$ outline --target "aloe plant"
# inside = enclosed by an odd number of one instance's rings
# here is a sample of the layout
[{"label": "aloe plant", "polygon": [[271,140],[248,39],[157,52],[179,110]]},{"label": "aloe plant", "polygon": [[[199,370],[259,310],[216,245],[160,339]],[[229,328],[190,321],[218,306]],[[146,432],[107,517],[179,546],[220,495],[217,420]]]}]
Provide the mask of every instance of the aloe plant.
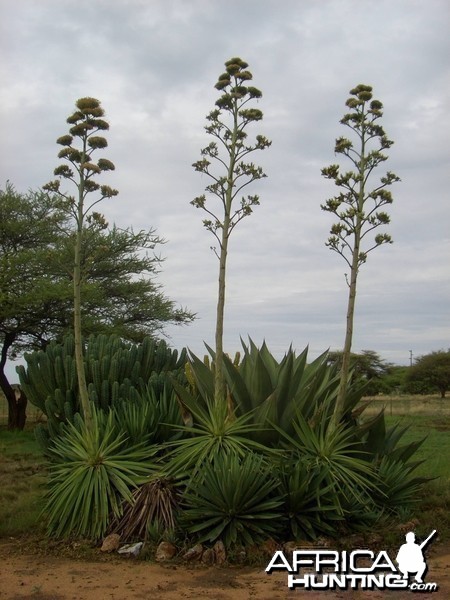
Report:
[{"label": "aloe plant", "polygon": [[64,537],[74,534],[95,539],[101,538],[106,532],[111,516],[119,518],[122,513],[124,500],[132,501],[132,489],[143,483],[156,468],[153,458],[157,450],[144,445],[129,447],[124,433],[118,429],[112,412],[106,415],[91,405],[92,415],[92,422],[89,426],[78,416],[73,423],[64,424],[62,435],[55,439],[50,448],[52,459],[49,469],[48,489],[44,511],[48,518],[48,532],[54,535]]},{"label": "aloe plant", "polygon": [[327,473],[325,468],[311,470],[307,461],[301,459],[289,460],[283,458],[278,467],[278,474],[280,481],[280,488],[285,497],[283,505],[283,510],[289,525],[290,533],[295,539],[308,538],[314,538],[321,534],[332,536],[336,534],[338,526],[342,524],[344,519],[340,505],[333,497],[333,484],[326,482]]},{"label": "aloe plant", "polygon": [[255,426],[248,423],[250,415],[243,415],[238,417],[230,416],[226,405],[215,403],[213,395],[205,400],[205,405],[197,404],[185,389],[175,384],[177,392],[180,396],[192,419],[188,424],[173,428],[185,434],[183,438],[168,444],[169,452],[166,468],[169,474],[180,477],[186,477],[190,480],[190,484],[197,484],[204,476],[204,470],[220,456],[225,455],[234,455],[244,458],[252,450],[262,453],[267,453],[268,449],[263,445],[251,439],[250,435],[256,431]]},{"label": "aloe plant", "polygon": [[199,535],[199,540],[212,542],[221,538],[227,547],[240,544],[251,545],[279,533],[283,517],[282,510],[283,498],[278,489],[279,483],[262,456],[250,452],[243,459],[234,453],[227,453],[215,456],[213,462],[205,466],[203,481],[198,485],[187,489],[182,500],[184,509],[181,520],[189,533]]},{"label": "aloe plant", "polygon": [[377,485],[377,479],[374,466],[365,457],[359,443],[355,441],[352,430],[344,427],[341,423],[338,428],[331,428],[328,423],[323,420],[314,426],[310,425],[301,415],[297,415],[297,419],[294,423],[294,435],[292,436],[281,430],[280,431],[290,456],[295,457],[305,465],[305,469],[315,473],[323,479],[322,485],[330,487],[333,493],[333,499],[340,513],[344,517],[344,511],[342,507],[342,499],[353,498],[358,502],[364,504]]}]

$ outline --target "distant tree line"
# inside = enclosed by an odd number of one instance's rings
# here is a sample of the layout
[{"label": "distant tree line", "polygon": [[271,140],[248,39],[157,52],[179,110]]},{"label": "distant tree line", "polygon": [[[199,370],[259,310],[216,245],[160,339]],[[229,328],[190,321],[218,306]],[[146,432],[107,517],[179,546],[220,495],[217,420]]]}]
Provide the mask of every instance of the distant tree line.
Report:
[{"label": "distant tree line", "polygon": [[[352,353],[350,363],[352,378],[360,377],[367,380],[366,396],[382,394],[434,394],[439,393],[442,399],[446,397],[446,393],[450,388],[450,350],[443,350],[435,351],[417,358],[413,366],[400,366],[383,360],[377,352],[369,350],[364,350],[360,353]],[[342,361],[342,351],[331,351],[329,355],[329,362],[341,365]]]}]

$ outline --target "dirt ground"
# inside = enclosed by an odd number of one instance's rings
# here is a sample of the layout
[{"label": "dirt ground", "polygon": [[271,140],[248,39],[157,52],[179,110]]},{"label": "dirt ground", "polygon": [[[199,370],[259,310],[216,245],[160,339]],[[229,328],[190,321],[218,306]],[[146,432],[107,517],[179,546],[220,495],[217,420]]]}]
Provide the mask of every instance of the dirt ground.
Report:
[{"label": "dirt ground", "polygon": [[[50,556],[20,555],[8,552],[8,545],[0,544],[0,599],[5,600],[154,600],[206,599],[213,600],[292,600],[297,597],[312,600],[350,599],[373,600],[380,599],[405,600],[415,596],[411,591],[331,591],[323,592],[300,590],[287,590],[287,574],[278,572],[267,576],[263,568],[245,567],[210,567],[167,564],[162,565],[139,560],[115,558],[95,561],[75,560]],[[427,560],[429,568],[425,582],[437,582],[439,589],[432,593],[419,593],[418,597],[422,599],[450,599],[450,546],[440,546]]]}]

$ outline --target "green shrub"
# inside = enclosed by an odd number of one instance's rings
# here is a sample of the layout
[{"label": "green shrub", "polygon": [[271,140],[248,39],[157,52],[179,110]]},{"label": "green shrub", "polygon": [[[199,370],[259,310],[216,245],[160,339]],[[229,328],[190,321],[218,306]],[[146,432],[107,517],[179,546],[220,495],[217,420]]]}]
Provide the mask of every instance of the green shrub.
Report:
[{"label": "green shrub", "polygon": [[[297,356],[291,347],[280,362],[275,359],[264,343],[259,350],[251,340],[249,346],[243,345],[243,358],[239,365],[231,361],[228,357],[224,356],[224,370],[227,386],[229,413],[237,417],[246,416],[253,430],[247,437],[267,446],[279,446],[281,430],[292,434],[296,414],[300,411],[307,419],[320,418],[328,419],[331,414],[339,383],[339,379],[336,367],[328,364],[326,352],[308,365],[307,360],[307,349]],[[207,399],[214,398],[214,361],[210,367],[191,353],[191,368],[195,385],[188,391],[180,392],[180,386],[176,386],[177,393],[189,412],[188,404],[198,404],[205,406]],[[354,385],[350,388],[346,417],[360,397],[354,393],[360,385]],[[213,360],[214,352],[209,348]],[[190,395],[190,403],[185,399]]]},{"label": "green shrub", "polygon": [[308,365],[306,350],[297,357],[291,348],[281,361],[276,361],[264,344],[260,350],[251,342],[240,363],[223,358],[227,386],[225,403],[214,402],[214,362],[203,362],[192,355],[187,371],[188,385],[172,374],[171,385],[135,384],[125,379],[121,385],[127,385],[127,402],[113,401],[105,407],[95,399],[95,428],[88,432],[78,413],[60,424],[57,436],[49,436],[50,486],[47,501],[49,531],[61,535],[82,535],[96,539],[114,527],[129,538],[160,538],[184,533],[210,543],[221,538],[228,547],[241,544],[252,545],[265,538],[337,536],[347,529],[368,527],[382,516],[407,509],[415,499],[424,480],[414,476],[417,464],[412,459],[421,442],[402,443],[403,428],[386,426],[383,412],[364,421],[361,409],[357,407],[365,388],[354,378],[349,386],[344,415],[338,428],[329,428],[338,389],[338,373],[323,355]]},{"label": "green shrub", "polygon": [[188,533],[199,536],[199,541],[213,542],[221,538],[227,548],[236,545],[252,545],[279,533],[283,499],[278,490],[279,482],[263,457],[250,452],[243,459],[234,453],[218,454],[210,464],[205,465],[202,481],[199,485],[189,487],[183,497],[183,511],[181,519]]},{"label": "green shrub", "polygon": [[178,403],[171,385],[166,384],[159,393],[150,384],[138,392],[131,393],[127,402],[119,402],[112,409],[118,426],[125,432],[129,445],[142,443],[162,445],[167,442],[182,437],[181,428],[183,423],[180,412]]},{"label": "green shrub", "polygon": [[95,540],[101,538],[107,530],[111,517],[117,518],[121,517],[123,500],[132,501],[132,490],[145,480],[156,468],[153,461],[155,450],[142,445],[129,447],[124,432],[117,428],[113,412],[107,415],[93,406],[93,417],[92,428],[88,428],[83,420],[78,415],[73,422],[63,425],[61,435],[54,439],[49,449],[53,461],[50,465],[46,506],[44,511],[48,518],[48,532],[57,536],[66,537],[72,534],[87,537]]},{"label": "green shrub", "polygon": [[289,529],[289,537],[294,536],[294,539],[314,538],[321,534],[330,535],[336,535],[336,526],[344,520],[340,506],[333,500],[332,485],[327,486],[324,482],[325,476],[325,471],[319,472],[309,470],[307,465],[302,461],[289,461],[283,460],[279,473],[281,489],[285,496],[285,501],[283,505],[283,510],[288,521]]},{"label": "green shrub", "polygon": [[[357,406],[365,390],[365,383],[353,378],[348,390],[343,418],[339,428],[332,430],[328,427],[336,399],[339,378],[335,367],[329,365],[325,354],[308,365],[306,361],[306,350],[297,357],[291,348],[280,363],[271,355],[265,344],[259,350],[251,341],[249,347],[244,346],[243,361],[239,364],[224,357],[224,368],[227,385],[227,403],[217,406],[214,402],[214,363],[203,362],[191,354],[189,388],[174,384],[184,414],[186,438],[174,443],[175,448],[169,456],[168,469],[179,475],[185,468],[184,476],[194,482],[186,494],[192,505],[198,486],[204,495],[199,501],[204,509],[215,478],[204,488],[205,476],[221,458],[243,460],[251,453],[275,467],[278,477],[280,494],[284,496],[282,512],[292,535],[316,536],[320,534],[338,535],[344,527],[371,525],[384,512],[390,512],[395,501],[408,505],[423,482],[412,475],[417,464],[410,461],[420,443],[400,444],[402,431],[386,427],[383,412],[364,421]],[[224,523],[217,512],[215,519],[195,526],[195,531],[202,531],[204,539],[211,539]],[[385,491],[396,462],[400,460],[404,466],[404,475],[390,494]],[[387,456],[390,468],[382,459]]]},{"label": "green shrub", "polygon": [[255,431],[255,426],[248,424],[249,416],[245,415],[238,417],[229,414],[228,407],[224,404],[218,404],[208,398],[203,405],[197,404],[178,386],[178,390],[184,400],[184,405],[193,419],[192,423],[176,428],[185,435],[182,439],[174,441],[168,445],[170,452],[167,457],[167,471],[174,476],[187,478],[191,484],[197,484],[198,480],[204,478],[204,470],[218,457],[225,455],[234,455],[243,458],[253,449],[264,454],[269,449],[251,439],[250,434]]}]

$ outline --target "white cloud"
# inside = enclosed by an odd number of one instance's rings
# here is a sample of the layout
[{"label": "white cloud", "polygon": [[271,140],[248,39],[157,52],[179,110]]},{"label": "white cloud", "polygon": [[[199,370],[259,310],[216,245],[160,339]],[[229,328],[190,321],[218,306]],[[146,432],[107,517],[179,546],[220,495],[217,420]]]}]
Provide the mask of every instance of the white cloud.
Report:
[{"label": "white cloud", "polygon": [[333,151],[335,138],[346,133],[340,124],[349,89],[360,82],[371,84],[384,106],[383,125],[394,142],[386,168],[395,171],[403,180],[392,188],[395,201],[391,209],[393,246],[377,250],[363,267],[358,295],[355,349],[375,349],[388,359],[407,363],[410,349],[417,355],[449,344],[448,189],[448,144],[450,85],[448,22],[449,10],[446,0],[382,0],[372,3],[349,0],[305,3],[292,0],[200,1],[107,1],[0,0],[0,37],[2,48],[0,116],[2,126],[0,180],[10,179],[21,192],[48,182],[57,163],[55,139],[65,131],[65,119],[79,96],[90,95],[100,98],[110,121],[108,156],[117,166],[109,181],[121,194],[102,207],[109,220],[137,229],[154,227],[169,241],[161,250],[166,259],[160,279],[168,295],[199,314],[198,322],[187,328],[169,328],[174,343],[202,350],[202,339],[213,343],[216,296],[217,261],[209,248],[215,241],[201,226],[202,215],[188,203],[203,191],[206,181],[190,167],[209,140],[203,129],[206,114],[213,108],[217,93],[213,87],[225,60],[236,54],[247,60],[264,97],[259,104],[266,117],[257,129],[273,140],[273,146],[253,158],[270,176],[256,187],[262,203],[237,229],[230,242],[226,343],[234,351],[239,344],[239,336],[249,333],[259,342],[264,338],[281,354],[292,341],[299,350],[309,343],[313,354],[343,345],[346,292],[344,262],[324,247],[331,220],[319,207],[335,190],[320,176],[320,168],[336,161]]}]

